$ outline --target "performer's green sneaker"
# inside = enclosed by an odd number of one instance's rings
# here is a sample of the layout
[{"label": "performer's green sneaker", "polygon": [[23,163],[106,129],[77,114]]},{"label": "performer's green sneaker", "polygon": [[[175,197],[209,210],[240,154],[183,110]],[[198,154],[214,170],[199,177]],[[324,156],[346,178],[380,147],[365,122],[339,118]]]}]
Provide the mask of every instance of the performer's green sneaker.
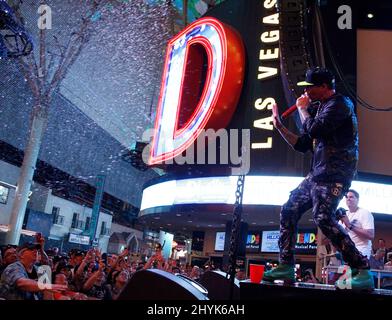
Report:
[{"label": "performer's green sneaker", "polygon": [[271,270],[265,272],[263,276],[263,281],[269,282],[273,282],[276,280],[281,280],[285,282],[286,283],[291,283],[295,282],[295,277],[294,266],[292,265],[284,264],[280,264],[275,268]]},{"label": "performer's green sneaker", "polygon": [[339,289],[349,289],[359,291],[373,291],[374,289],[374,280],[372,275],[369,270],[365,269],[360,269],[353,271],[353,274],[351,278],[348,278],[348,277],[344,275],[336,281],[335,286]]}]

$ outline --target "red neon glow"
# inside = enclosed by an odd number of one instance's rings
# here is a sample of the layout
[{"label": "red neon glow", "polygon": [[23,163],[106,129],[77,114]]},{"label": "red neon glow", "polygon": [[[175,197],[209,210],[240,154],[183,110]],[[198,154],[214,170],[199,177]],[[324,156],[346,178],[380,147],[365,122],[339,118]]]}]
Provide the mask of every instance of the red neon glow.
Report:
[{"label": "red neon glow", "polygon": [[[158,164],[175,157],[188,148],[197,138],[201,130],[211,128],[216,130],[226,127],[230,121],[238,102],[242,89],[245,65],[245,54],[243,44],[239,35],[235,30],[213,18],[207,18],[199,19],[169,41],[163,74],[155,124],[155,129],[149,161],[150,165]],[[200,83],[202,79],[202,65],[207,56],[207,66],[204,84],[200,97],[198,92],[186,93],[190,90],[201,90]],[[180,115],[182,110],[186,116],[190,115],[188,120],[184,119],[180,122]],[[168,132],[172,141],[167,142],[167,136]],[[181,52],[181,46],[185,46],[185,53]],[[182,72],[180,76],[175,74],[176,70]],[[179,91],[174,97],[169,95]],[[160,146],[165,139],[165,146]],[[206,32],[208,27],[211,33]]]},{"label": "red neon glow", "polygon": [[[186,103],[188,104],[192,102],[188,101],[184,101],[183,96],[189,99],[190,95],[184,95],[185,85],[187,85],[187,90],[200,88],[199,87],[196,82],[197,78],[202,75],[194,74],[192,78],[192,76],[188,76],[186,81],[187,70],[191,70],[193,71],[200,68],[193,68],[198,66],[199,64],[203,63],[202,56],[200,53],[193,50],[191,51],[191,46],[199,45],[199,47],[203,48],[207,54],[208,70],[212,70],[212,58],[213,54],[207,39],[202,37],[198,37],[197,39],[193,39],[187,43],[187,47],[185,59],[186,63],[186,67],[183,74],[183,80],[181,83],[180,95],[181,94],[179,101],[180,101],[179,108],[177,109],[176,122],[175,126],[176,130],[174,134],[175,137],[179,135],[184,131],[187,130],[194,119],[197,115],[202,105],[201,101],[204,101],[207,90],[210,84],[211,78],[211,73],[207,71],[206,78],[202,94],[196,107],[191,115],[185,125],[180,128],[178,126],[180,112]],[[198,60],[197,62],[195,61],[189,60],[190,54],[192,52],[193,60]]]}]

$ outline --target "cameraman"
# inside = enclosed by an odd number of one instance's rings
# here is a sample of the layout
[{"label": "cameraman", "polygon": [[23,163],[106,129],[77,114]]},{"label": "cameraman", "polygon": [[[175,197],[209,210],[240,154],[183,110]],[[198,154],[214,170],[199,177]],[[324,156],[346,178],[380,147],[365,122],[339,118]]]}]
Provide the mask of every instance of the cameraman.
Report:
[{"label": "cameraman", "polygon": [[371,256],[372,250],[372,241],[374,238],[374,234],[375,230],[374,225],[374,220],[373,216],[369,211],[358,206],[359,200],[359,193],[351,188],[345,196],[346,198],[346,203],[349,210],[346,212],[342,212],[345,210],[338,209],[337,214],[337,218],[341,220],[340,224],[345,227],[351,239],[361,254],[367,256],[368,260]]}]

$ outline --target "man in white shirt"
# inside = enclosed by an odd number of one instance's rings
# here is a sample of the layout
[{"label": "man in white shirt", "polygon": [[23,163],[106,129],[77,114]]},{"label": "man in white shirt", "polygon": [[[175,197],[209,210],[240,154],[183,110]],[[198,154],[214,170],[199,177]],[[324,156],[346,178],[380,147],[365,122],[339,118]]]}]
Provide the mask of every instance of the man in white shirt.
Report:
[{"label": "man in white shirt", "polygon": [[351,188],[346,195],[346,203],[349,210],[346,213],[341,219],[341,224],[346,227],[346,231],[347,230],[350,237],[355,244],[357,249],[364,255],[370,258],[372,251],[372,241],[374,238],[374,219],[372,214],[368,210],[358,207],[359,199],[359,193]]}]

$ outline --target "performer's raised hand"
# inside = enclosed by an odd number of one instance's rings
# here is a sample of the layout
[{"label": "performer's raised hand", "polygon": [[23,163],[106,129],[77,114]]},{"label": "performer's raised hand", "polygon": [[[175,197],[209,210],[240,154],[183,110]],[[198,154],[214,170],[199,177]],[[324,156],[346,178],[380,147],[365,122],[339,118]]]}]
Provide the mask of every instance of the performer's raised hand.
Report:
[{"label": "performer's raised hand", "polygon": [[272,108],[273,120],[273,124],[275,128],[279,130],[280,129],[283,127],[279,114],[278,107],[276,103],[274,104],[273,104]]},{"label": "performer's raised hand", "polygon": [[306,110],[310,103],[310,99],[306,93],[303,93],[296,101],[296,105],[299,111],[300,110]]}]

